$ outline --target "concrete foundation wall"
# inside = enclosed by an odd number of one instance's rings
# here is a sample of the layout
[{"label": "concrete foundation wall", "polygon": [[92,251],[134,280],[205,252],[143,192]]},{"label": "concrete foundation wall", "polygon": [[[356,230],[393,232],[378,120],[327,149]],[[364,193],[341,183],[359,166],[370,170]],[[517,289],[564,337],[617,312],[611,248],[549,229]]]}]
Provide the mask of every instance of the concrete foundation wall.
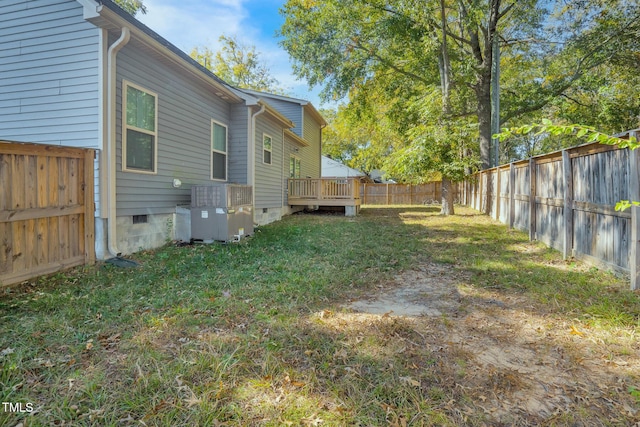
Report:
[{"label": "concrete foundation wall", "polygon": [[255,209],[254,214],[254,223],[261,225],[265,225],[282,219],[283,213],[283,208],[275,208],[261,208]]},{"label": "concrete foundation wall", "polygon": [[156,215],[147,215],[148,223],[133,224],[132,216],[117,217],[117,247],[121,254],[126,255],[142,250],[160,247],[173,238],[175,223],[175,214],[160,214]]},{"label": "concrete foundation wall", "polygon": [[[172,240],[188,242],[191,238],[191,212],[189,208],[178,206],[174,214],[167,214],[147,215],[147,223],[133,224],[133,216],[121,216],[117,218],[117,249],[123,255],[131,254],[139,251],[157,248]],[[266,225],[282,219],[282,217],[303,210],[298,207],[294,208],[286,207],[281,208],[275,207],[254,210],[254,223],[258,225]],[[107,229],[107,220],[97,217],[95,222],[96,234],[96,258],[101,261],[112,257],[108,252]]]}]

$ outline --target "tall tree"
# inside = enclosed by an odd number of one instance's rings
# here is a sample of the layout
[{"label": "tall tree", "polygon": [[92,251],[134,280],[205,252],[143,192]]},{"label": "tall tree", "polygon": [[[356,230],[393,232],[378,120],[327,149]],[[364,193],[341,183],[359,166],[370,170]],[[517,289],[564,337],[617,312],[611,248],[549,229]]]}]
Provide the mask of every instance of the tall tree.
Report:
[{"label": "tall tree", "polygon": [[237,87],[242,88],[281,94],[287,92],[280,85],[279,81],[272,75],[268,66],[261,58],[261,54],[257,51],[255,46],[244,44],[238,41],[237,37],[221,35],[219,40],[222,44],[221,49],[214,53],[207,47],[194,47],[189,55],[228,83]]},{"label": "tall tree", "polygon": [[324,84],[326,96],[344,96],[355,87],[379,73],[392,73],[414,80],[415,84],[426,86],[439,83],[445,90],[442,96],[447,97],[451,90],[472,91],[475,101],[474,111],[452,111],[444,102],[445,114],[451,115],[472,114],[476,116],[479,130],[480,154],[484,166],[488,166],[491,131],[491,112],[490,91],[493,38],[497,37],[499,24],[506,27],[534,28],[531,23],[518,20],[519,15],[510,13],[513,8],[535,8],[536,0],[507,1],[504,6],[500,0],[481,2],[470,2],[466,0],[389,1],[375,0],[332,0],[321,2],[309,0],[288,0],[282,11],[286,19],[280,33],[284,36],[282,44],[294,59],[294,71],[312,84]]},{"label": "tall tree", "polygon": [[[281,10],[286,19],[281,31],[283,45],[293,58],[295,72],[313,85],[324,85],[323,95],[328,98],[349,96],[349,109],[357,111],[360,119],[372,119],[365,109],[382,104],[391,128],[404,143],[395,147],[387,162],[397,161],[397,171],[426,167],[438,169],[444,178],[457,176],[461,166],[473,164],[472,149],[476,151],[482,167],[490,165],[491,107],[490,95],[494,41],[498,38],[501,46],[503,74],[502,122],[515,121],[526,115],[534,114],[571,90],[589,72],[609,63],[638,38],[633,36],[640,21],[636,13],[637,2],[630,0],[612,0],[613,6],[599,0],[572,0],[560,2],[528,0],[427,0],[421,1],[389,0],[289,0]],[[440,93],[436,109],[432,105],[438,88]],[[410,154],[421,161],[409,162]],[[438,161],[454,163],[437,166]]]},{"label": "tall tree", "polygon": [[[387,117],[381,111],[372,111],[371,115],[377,117],[374,119],[358,118],[353,111],[342,105],[335,110],[329,110],[325,109],[320,111],[328,125],[323,131],[322,153],[351,167],[370,175],[373,170],[385,169],[384,159],[390,155],[390,147],[398,145],[398,136],[390,125]],[[376,143],[381,140],[385,140],[385,144]]]},{"label": "tall tree", "polygon": [[[488,166],[491,131],[491,108],[490,97],[492,41],[496,35],[498,22],[503,20],[515,3],[502,7],[500,0],[485,3],[447,0],[429,0],[419,4],[415,2],[371,0],[329,0],[322,3],[308,0],[289,0],[282,11],[286,17],[281,33],[284,37],[282,44],[294,58],[294,71],[312,84],[324,84],[323,95],[339,97],[349,94],[351,105],[356,108],[381,102],[389,106],[386,113],[395,119],[394,130],[402,139],[413,138],[410,142],[394,149],[389,159],[404,163],[395,171],[406,172],[409,165],[433,168],[437,162],[457,161],[462,152],[460,143],[452,135],[458,135],[456,121],[470,115],[476,116],[477,132],[472,132],[479,140],[481,160]],[[443,163],[434,170],[441,173],[446,190],[450,188],[451,180],[458,176],[452,172],[460,168]],[[420,100],[428,98],[440,87],[439,112]],[[452,192],[445,192],[442,214],[453,213]],[[421,161],[407,162],[406,156],[410,152]],[[441,129],[451,129],[448,136]],[[532,0],[519,3],[536,3]]]},{"label": "tall tree", "polygon": [[135,16],[139,12],[146,15],[147,10],[146,6],[143,4],[143,0],[115,0],[116,3],[130,14]]}]

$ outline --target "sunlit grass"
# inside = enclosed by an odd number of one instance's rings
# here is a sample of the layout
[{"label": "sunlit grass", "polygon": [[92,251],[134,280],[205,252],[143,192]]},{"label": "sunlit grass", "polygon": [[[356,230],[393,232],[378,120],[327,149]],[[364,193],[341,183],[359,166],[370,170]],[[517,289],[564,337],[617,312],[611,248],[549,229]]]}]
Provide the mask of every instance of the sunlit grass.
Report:
[{"label": "sunlit grass", "polygon": [[[528,310],[550,315],[566,323],[589,327],[589,339],[605,341],[617,355],[633,354],[640,318],[640,296],[628,290],[626,280],[579,263],[567,264],[559,254],[466,208],[458,208],[459,216],[441,217],[437,207],[366,208],[356,219],[335,215],[295,215],[257,230],[256,235],[237,244],[172,246],[133,255],[141,267],[125,270],[104,263],[52,275],[16,288],[3,290],[0,303],[0,400],[36,404],[35,414],[0,412],[0,425],[174,425],[481,425],[490,423],[482,410],[464,415],[458,407],[473,408],[473,397],[448,380],[461,381],[472,374],[465,350],[454,346],[445,356],[422,344],[432,328],[448,328],[453,320],[445,315],[436,319],[402,318],[351,313],[343,304],[351,299],[371,296],[392,282],[399,273],[430,262],[446,265],[461,276],[458,287],[468,296],[495,293],[526,298]],[[589,408],[586,416],[599,416]]]}]

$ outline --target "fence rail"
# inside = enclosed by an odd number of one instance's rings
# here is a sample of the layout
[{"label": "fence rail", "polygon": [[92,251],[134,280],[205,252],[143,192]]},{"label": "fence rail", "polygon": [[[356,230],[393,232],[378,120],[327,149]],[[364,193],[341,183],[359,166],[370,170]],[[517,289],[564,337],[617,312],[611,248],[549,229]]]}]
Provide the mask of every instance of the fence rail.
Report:
[{"label": "fence rail", "polygon": [[640,289],[640,275],[637,267],[640,262],[640,208],[635,207],[623,212],[615,211],[614,206],[620,200],[640,200],[640,168],[638,151],[596,144],[589,144],[479,172],[463,183],[460,198],[463,203],[487,214],[511,227],[528,231],[531,240],[539,240],[562,252],[565,258],[574,257],[621,272],[630,274],[631,289]]}]

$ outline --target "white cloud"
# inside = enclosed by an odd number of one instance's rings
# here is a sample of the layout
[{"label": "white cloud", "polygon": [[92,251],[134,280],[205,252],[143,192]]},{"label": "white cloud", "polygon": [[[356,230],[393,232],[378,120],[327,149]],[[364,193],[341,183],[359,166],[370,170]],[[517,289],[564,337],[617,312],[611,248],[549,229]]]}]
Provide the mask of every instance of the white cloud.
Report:
[{"label": "white cloud", "polygon": [[[316,107],[320,106],[318,95],[319,88],[310,91],[306,82],[297,80],[292,71],[288,54],[279,46],[273,34],[262,34],[258,23],[250,15],[247,2],[256,0],[143,0],[148,11],[146,15],[138,14],[135,18],[188,54],[194,46],[206,46],[216,52],[220,47],[219,38],[222,34],[237,37],[240,42],[249,45],[254,45],[261,54],[262,59],[282,86],[290,92],[292,96],[310,100]],[[273,12],[277,14],[277,8]]]},{"label": "white cloud", "polygon": [[248,14],[239,0],[184,0],[180,2],[169,0],[144,0],[148,11],[146,15],[138,14],[137,18],[150,28],[184,51],[188,52],[195,46],[206,45],[216,50],[219,44],[218,39],[221,34],[234,34],[239,33]]}]

